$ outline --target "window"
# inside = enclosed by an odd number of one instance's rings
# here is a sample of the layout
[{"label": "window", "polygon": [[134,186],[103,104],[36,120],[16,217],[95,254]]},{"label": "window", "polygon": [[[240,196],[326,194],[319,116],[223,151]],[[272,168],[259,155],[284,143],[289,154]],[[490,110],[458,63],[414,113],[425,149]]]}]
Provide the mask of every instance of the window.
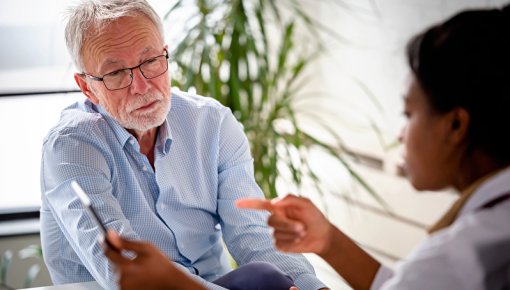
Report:
[{"label": "window", "polygon": [[2,141],[0,145],[0,212],[12,211],[22,208],[36,208],[40,205],[39,168],[42,139],[48,130],[58,119],[61,109],[79,98],[79,94],[44,94],[30,95],[34,93],[68,91],[77,89],[72,78],[72,68],[63,37],[63,22],[62,9],[67,2],[63,0],[41,1],[31,0],[29,1],[2,1],[0,12],[0,49],[0,129],[2,133]]}]

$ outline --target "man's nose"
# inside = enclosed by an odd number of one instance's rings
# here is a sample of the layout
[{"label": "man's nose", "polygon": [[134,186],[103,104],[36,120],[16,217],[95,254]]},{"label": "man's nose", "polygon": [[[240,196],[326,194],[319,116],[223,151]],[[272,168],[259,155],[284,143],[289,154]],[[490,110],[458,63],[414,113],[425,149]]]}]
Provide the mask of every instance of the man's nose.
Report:
[{"label": "man's nose", "polygon": [[144,77],[140,69],[141,68],[136,68],[132,70],[132,83],[130,87],[131,92],[134,94],[146,94],[150,86],[147,79]]}]

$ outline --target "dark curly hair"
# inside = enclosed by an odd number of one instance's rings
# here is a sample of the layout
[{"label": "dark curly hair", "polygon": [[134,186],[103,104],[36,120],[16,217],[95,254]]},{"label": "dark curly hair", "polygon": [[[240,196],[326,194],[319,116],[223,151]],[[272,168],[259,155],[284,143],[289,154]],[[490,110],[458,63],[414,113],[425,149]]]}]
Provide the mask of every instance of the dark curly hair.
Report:
[{"label": "dark curly hair", "polygon": [[464,11],[454,16],[445,22],[434,26],[411,39],[407,47],[408,62],[413,73],[427,95],[431,109],[437,113],[445,113],[459,107],[464,108],[470,115],[470,121],[467,140],[468,150],[481,150],[501,165],[506,165],[510,163],[510,4],[501,9]]}]

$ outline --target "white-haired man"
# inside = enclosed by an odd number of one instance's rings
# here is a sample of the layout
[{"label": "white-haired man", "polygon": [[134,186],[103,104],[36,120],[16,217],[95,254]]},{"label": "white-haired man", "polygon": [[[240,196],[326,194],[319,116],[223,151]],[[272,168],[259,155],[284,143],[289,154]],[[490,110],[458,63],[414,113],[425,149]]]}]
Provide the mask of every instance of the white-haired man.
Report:
[{"label": "white-haired man", "polygon": [[[69,50],[80,72],[75,74],[75,79],[86,99],[65,109],[60,120],[44,140],[42,161],[41,186],[42,190],[41,233],[44,258],[55,284],[95,280],[105,288],[117,288],[113,266],[104,255],[98,238],[99,230],[85,213],[70,187],[70,182],[76,180],[88,193],[104,224],[130,240],[149,240],[181,269],[193,276],[200,284],[210,289],[288,289],[295,284],[301,289],[318,289],[326,287],[315,277],[312,267],[303,256],[278,253],[274,248],[266,223],[267,215],[237,210],[234,204],[235,199],[263,196],[253,177],[253,165],[247,140],[240,126],[228,109],[211,99],[170,91],[170,78],[168,72],[168,52],[164,42],[161,20],[145,0],[111,0],[93,1],[83,1],[72,9],[66,29],[66,39]],[[223,247],[222,239],[240,267],[232,271]]]}]

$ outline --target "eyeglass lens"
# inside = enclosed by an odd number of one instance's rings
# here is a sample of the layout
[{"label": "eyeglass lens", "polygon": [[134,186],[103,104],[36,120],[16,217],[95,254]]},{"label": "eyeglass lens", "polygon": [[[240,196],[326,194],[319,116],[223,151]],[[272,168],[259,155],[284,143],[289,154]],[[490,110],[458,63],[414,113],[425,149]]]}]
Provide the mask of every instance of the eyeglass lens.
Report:
[{"label": "eyeglass lens", "polygon": [[132,73],[133,69],[139,68],[143,76],[147,79],[152,79],[157,77],[161,75],[167,71],[168,65],[166,56],[162,55],[148,60],[144,62],[138,66],[134,68],[128,68],[115,71],[107,74],[103,76],[103,81],[106,87],[111,90],[115,90],[124,88],[130,86],[133,78]]}]

